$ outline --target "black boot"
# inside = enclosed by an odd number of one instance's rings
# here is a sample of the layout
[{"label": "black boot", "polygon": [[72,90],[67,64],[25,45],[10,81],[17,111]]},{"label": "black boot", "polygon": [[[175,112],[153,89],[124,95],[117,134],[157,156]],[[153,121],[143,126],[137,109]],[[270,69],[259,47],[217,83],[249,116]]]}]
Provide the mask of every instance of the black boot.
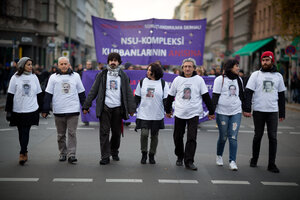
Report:
[{"label": "black boot", "polygon": [[154,154],[149,153],[149,163],[151,164],[155,164],[156,163],[154,158]]},{"label": "black boot", "polygon": [[141,164],[146,164],[147,156],[147,152],[142,152],[142,155]]}]

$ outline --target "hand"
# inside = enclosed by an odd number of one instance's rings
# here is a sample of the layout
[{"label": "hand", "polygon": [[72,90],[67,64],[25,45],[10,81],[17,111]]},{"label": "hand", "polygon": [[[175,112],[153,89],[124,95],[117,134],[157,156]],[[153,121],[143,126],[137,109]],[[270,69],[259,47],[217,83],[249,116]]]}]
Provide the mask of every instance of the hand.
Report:
[{"label": "hand", "polygon": [[280,123],[281,122],[285,120],[285,118],[279,118]]},{"label": "hand", "polygon": [[208,119],[211,120],[215,119],[215,115],[208,115]]},{"label": "hand", "polygon": [[168,118],[172,118],[172,113],[166,113],[166,117]]},{"label": "hand", "polygon": [[48,114],[49,113],[42,113],[42,117],[45,118],[47,118]]},{"label": "hand", "polygon": [[252,116],[251,113],[247,112],[243,112],[243,116],[246,117],[251,117]]},{"label": "hand", "polygon": [[133,116],[134,114],[134,112],[130,113],[130,116]]},{"label": "hand", "polygon": [[84,115],[88,113],[89,113],[90,109],[86,110],[84,108],[83,113]]},{"label": "hand", "polygon": [[11,117],[12,113],[11,112],[7,112],[6,115],[6,120],[9,121],[11,120]]}]

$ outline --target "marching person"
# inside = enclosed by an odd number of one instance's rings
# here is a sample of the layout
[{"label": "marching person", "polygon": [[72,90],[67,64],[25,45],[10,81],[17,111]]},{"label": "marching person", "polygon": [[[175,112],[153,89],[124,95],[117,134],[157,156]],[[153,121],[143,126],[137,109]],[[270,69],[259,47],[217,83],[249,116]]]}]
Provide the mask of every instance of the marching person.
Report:
[{"label": "marching person", "polygon": [[[149,153],[149,164],[155,164],[156,162],[154,158],[158,144],[158,139],[159,129],[164,129],[164,104],[168,95],[169,90],[168,86],[162,78],[163,76],[163,70],[159,65],[155,63],[151,63],[148,67],[147,72],[147,78],[142,79],[137,86],[135,92],[135,98],[137,106],[139,105],[137,110],[136,129],[141,129],[141,135],[140,139],[142,156],[141,164],[146,164],[147,159],[148,147],[148,142],[149,130],[151,133],[151,139]],[[148,95],[149,91],[151,91],[151,95]]]},{"label": "marching person", "polygon": [[23,166],[28,159],[28,152],[27,148],[29,140],[30,129],[32,125],[39,125],[39,109],[42,105],[42,92],[39,81],[37,77],[34,73],[32,65],[32,60],[28,57],[22,57],[17,64],[18,69],[16,73],[12,77],[9,84],[7,97],[5,111],[7,112],[6,119],[10,122],[10,126],[17,126],[19,135],[19,142],[21,148],[19,158],[19,164]]},{"label": "marching person", "polygon": [[[121,62],[121,56],[117,53],[114,52],[109,54],[107,59],[108,67],[98,74],[96,78],[85,102],[82,109],[84,114],[88,113],[94,99],[97,97],[96,106],[96,114],[100,121],[100,132],[99,130],[100,143],[101,157],[100,164],[105,165],[110,163],[110,155],[116,161],[120,161],[119,152],[121,131],[122,119],[129,119],[128,113],[133,117],[136,107],[134,97],[129,82],[129,78],[120,67]],[[111,128],[112,133],[111,140],[109,137]]]},{"label": "marching person", "polygon": [[277,148],[277,135],[278,119],[281,123],[285,118],[285,98],[284,91],[286,90],[283,79],[282,75],[278,72],[274,63],[275,62],[273,53],[270,51],[265,51],[261,56],[261,69],[257,71],[253,72],[248,81],[245,92],[246,97],[245,102],[245,108],[244,117],[251,117],[251,105],[253,101],[253,107],[254,135],[252,147],[252,157],[250,161],[250,167],[257,167],[258,160],[260,151],[261,140],[264,133],[265,123],[267,126],[267,132],[269,140],[269,152],[268,171],[275,173],[279,173],[280,171],[277,167],[275,163]]},{"label": "marching person", "polygon": [[[166,116],[170,118],[172,115],[172,103],[175,97],[175,108],[174,115],[175,117],[174,132],[173,136],[175,145],[175,153],[177,157],[176,166],[183,166],[183,159],[185,165],[187,169],[193,170],[197,170],[197,168],[194,164],[194,157],[196,149],[197,128],[200,114],[203,113],[202,100],[203,100],[208,108],[209,112],[208,118],[213,120],[214,116],[213,111],[213,106],[209,95],[208,90],[203,78],[197,75],[196,70],[196,61],[192,58],[188,58],[182,61],[182,69],[183,71],[181,75],[176,77],[173,82],[167,98],[166,109]],[[186,144],[184,149],[183,139],[186,125],[187,125],[187,139]]]},{"label": "marching person", "polygon": [[219,136],[217,144],[217,149],[216,164],[219,166],[223,166],[223,157],[222,159],[225,144],[228,137],[229,143],[229,168],[234,171],[239,170],[236,163],[237,145],[238,147],[237,138],[241,121],[242,111],[242,103],[244,100],[244,91],[242,79],[238,76],[239,70],[239,64],[237,60],[228,60],[224,65],[224,74],[217,77],[214,81],[212,102],[213,102],[216,113],[216,121],[218,126],[219,132]]},{"label": "marching person", "polygon": [[[60,57],[58,60],[58,68],[57,72],[51,75],[49,79],[47,87],[45,93],[43,111],[42,116],[46,118],[50,110],[50,105],[53,101],[53,113],[55,117],[55,123],[57,131],[57,139],[59,151],[60,152],[59,159],[62,162],[68,160],[69,163],[73,164],[77,162],[76,154],[76,150],[77,142],[76,134],[78,123],[78,119],[80,112],[80,104],[82,105],[85,99],[85,90],[81,81],[80,76],[78,73],[72,71],[70,66],[69,59],[65,57]],[[66,143],[66,132],[68,132],[68,143]]]}]

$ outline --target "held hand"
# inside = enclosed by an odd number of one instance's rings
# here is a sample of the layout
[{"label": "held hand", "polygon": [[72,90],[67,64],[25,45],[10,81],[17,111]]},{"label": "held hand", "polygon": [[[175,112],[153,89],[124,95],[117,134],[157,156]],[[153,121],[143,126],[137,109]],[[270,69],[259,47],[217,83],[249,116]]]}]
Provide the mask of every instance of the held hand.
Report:
[{"label": "held hand", "polygon": [[133,116],[134,115],[133,111],[131,114],[130,112],[130,116]]},{"label": "held hand", "polygon": [[166,113],[166,117],[168,118],[172,118],[172,113]]},{"label": "held hand", "polygon": [[283,122],[285,118],[279,118],[279,121],[282,122]]},{"label": "held hand", "polygon": [[42,117],[45,118],[48,116],[48,113],[42,113]]},{"label": "held hand", "polygon": [[83,110],[83,114],[85,115],[85,114],[89,113],[90,110],[89,109],[87,110]]},{"label": "held hand", "polygon": [[251,113],[245,112],[243,112],[244,117],[251,117],[252,116]]},{"label": "held hand", "polygon": [[208,119],[211,120],[215,119],[215,115],[208,115]]}]

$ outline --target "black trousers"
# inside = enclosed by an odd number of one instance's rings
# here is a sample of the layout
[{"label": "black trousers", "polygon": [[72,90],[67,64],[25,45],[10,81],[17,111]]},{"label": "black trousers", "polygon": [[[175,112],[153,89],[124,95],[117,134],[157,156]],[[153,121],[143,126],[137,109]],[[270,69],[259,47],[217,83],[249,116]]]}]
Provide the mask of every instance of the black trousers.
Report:
[{"label": "black trousers", "polygon": [[[191,162],[193,163],[194,161],[194,157],[196,149],[197,143],[196,141],[197,137],[197,128],[198,124],[199,116],[196,116],[190,119],[182,119],[175,116],[175,120],[173,137],[175,146],[175,154],[178,158],[179,159],[184,159],[185,164],[187,164]],[[187,138],[185,148],[184,147],[183,139],[185,132],[185,128],[187,124]]]},{"label": "black trousers", "polygon": [[[118,155],[119,151],[118,150],[120,146],[121,127],[122,125],[121,107],[111,108],[110,108],[105,105],[101,115],[100,120],[100,132],[99,132],[101,156],[102,159],[107,158],[108,158],[112,155]],[[111,139],[109,138],[110,136],[110,129],[112,133]]]},{"label": "black trousers", "polygon": [[276,155],[277,149],[277,137],[278,117],[278,112],[265,112],[253,111],[253,115],[254,127],[255,134],[253,139],[252,152],[252,157],[256,163],[259,157],[261,142],[262,137],[264,133],[264,129],[266,123],[267,125],[267,132],[269,140],[269,165],[271,164],[275,164]]},{"label": "black trousers", "polygon": [[19,141],[21,149],[20,154],[24,154],[28,152],[27,149],[27,148],[29,141],[29,136],[31,125],[23,126],[25,125],[19,125],[18,127],[17,125],[19,136]]}]

